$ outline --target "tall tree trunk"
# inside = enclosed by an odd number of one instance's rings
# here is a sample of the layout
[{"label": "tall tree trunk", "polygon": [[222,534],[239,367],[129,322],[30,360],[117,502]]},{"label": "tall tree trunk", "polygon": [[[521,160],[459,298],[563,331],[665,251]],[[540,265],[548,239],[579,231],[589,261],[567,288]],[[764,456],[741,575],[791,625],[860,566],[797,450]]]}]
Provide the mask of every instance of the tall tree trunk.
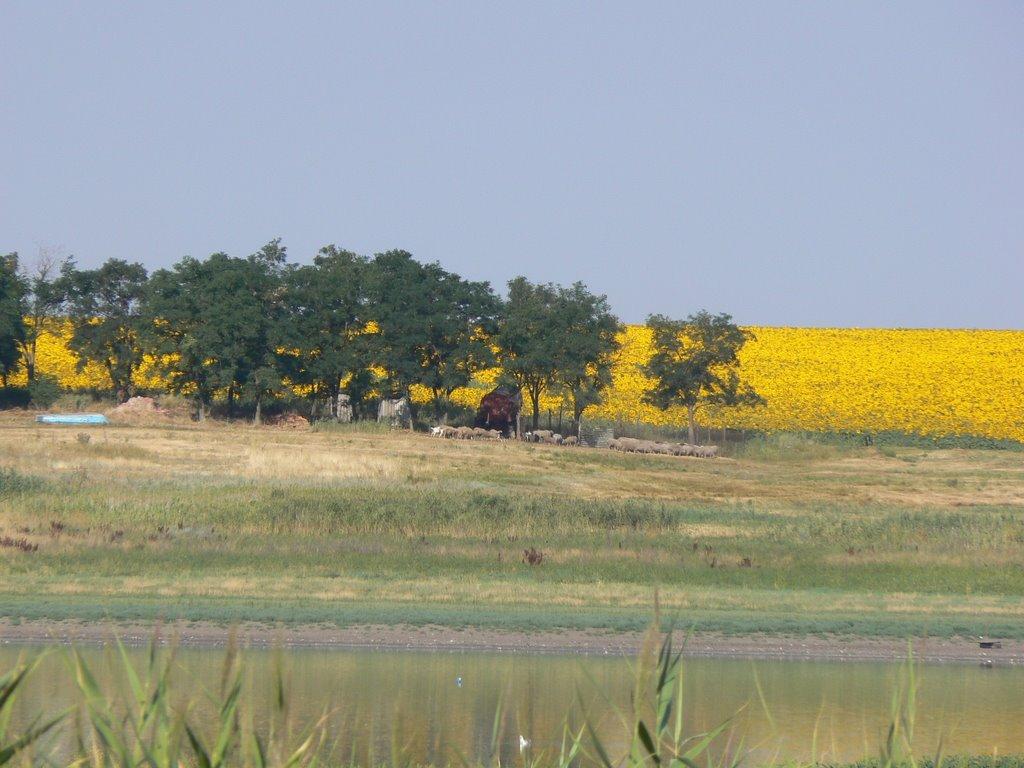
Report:
[{"label": "tall tree trunk", "polygon": [[125,379],[116,386],[116,398],[119,404],[127,402],[130,398],[132,394],[131,389],[131,384],[130,379]]},{"label": "tall tree trunk", "polygon": [[540,392],[539,388],[535,389],[531,389],[529,393],[531,401],[532,411],[532,429],[536,431],[539,427],[539,398]]},{"label": "tall tree trunk", "polygon": [[687,404],[688,422],[688,436],[690,444],[695,444],[696,440],[695,431],[696,431],[695,412],[695,404]]},{"label": "tall tree trunk", "polygon": [[234,410],[235,390],[234,383],[228,386],[227,395],[227,413],[229,421],[233,418]]},{"label": "tall tree trunk", "polygon": [[[36,373],[36,356],[37,342],[35,336],[33,335],[31,339],[26,341],[21,344],[26,371],[27,383],[30,384],[35,381]],[[36,334],[37,323],[33,322],[33,326],[32,334]]]},{"label": "tall tree trunk", "polygon": [[[452,396],[454,392],[454,388],[445,390],[444,395],[444,402],[439,424],[447,425],[451,417],[450,409],[453,405]],[[474,422],[475,420],[475,414],[474,416]]]},{"label": "tall tree trunk", "polygon": [[255,405],[254,425],[259,426],[262,424],[261,415],[262,393],[257,393]]}]

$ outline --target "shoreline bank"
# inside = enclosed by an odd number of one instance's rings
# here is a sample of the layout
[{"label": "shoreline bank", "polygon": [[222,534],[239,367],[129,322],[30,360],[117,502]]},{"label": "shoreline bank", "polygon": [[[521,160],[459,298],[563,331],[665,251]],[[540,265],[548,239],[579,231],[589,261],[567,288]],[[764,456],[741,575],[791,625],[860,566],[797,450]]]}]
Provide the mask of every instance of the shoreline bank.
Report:
[{"label": "shoreline bank", "polygon": [[[576,630],[511,631],[482,628],[452,628],[437,626],[369,625],[330,627],[315,625],[272,626],[248,623],[231,626],[207,622],[112,622],[37,620],[15,622],[0,619],[0,645],[69,644],[102,644],[119,639],[127,645],[147,645],[156,635],[160,642],[192,648],[225,648],[234,636],[241,647],[254,649],[280,647],[291,649],[512,653],[570,655],[635,655],[644,633]],[[971,663],[986,666],[1024,666],[1024,640],[1003,640],[1001,648],[981,649],[976,638],[922,638],[908,643],[907,639],[814,635],[735,635],[677,632],[685,656],[701,658],[822,661],[902,661],[911,646],[916,660],[929,663]]]}]

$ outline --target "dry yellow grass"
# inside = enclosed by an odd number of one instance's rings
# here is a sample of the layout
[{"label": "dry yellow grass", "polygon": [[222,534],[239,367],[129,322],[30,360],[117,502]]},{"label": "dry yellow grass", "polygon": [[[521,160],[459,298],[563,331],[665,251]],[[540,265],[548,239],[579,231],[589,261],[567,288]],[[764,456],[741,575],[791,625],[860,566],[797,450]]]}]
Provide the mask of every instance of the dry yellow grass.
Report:
[{"label": "dry yellow grass", "polygon": [[389,484],[496,475],[498,482],[511,481],[551,493],[602,499],[644,498],[671,501],[741,501],[816,502],[842,498],[855,503],[887,502],[910,506],[1024,505],[1024,468],[1018,452],[906,449],[889,458],[872,448],[855,449],[819,459],[797,462],[721,459],[712,461],[680,457],[628,456],[597,450],[570,450],[552,446],[445,440],[399,431],[386,435],[339,431],[297,432],[212,422],[207,427],[111,427],[90,430],[90,443],[79,443],[80,428],[56,428],[29,423],[26,415],[0,418],[0,464],[31,474],[83,473],[98,481],[132,476],[185,482],[200,477],[285,482],[314,482],[328,485],[360,480]]}]

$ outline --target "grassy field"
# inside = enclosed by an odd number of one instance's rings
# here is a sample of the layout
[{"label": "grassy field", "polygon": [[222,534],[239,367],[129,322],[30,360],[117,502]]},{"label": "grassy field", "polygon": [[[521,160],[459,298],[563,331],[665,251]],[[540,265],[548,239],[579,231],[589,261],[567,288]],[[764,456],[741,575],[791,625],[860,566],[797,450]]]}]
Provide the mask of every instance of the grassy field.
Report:
[{"label": "grassy field", "polygon": [[[302,431],[219,424],[58,428],[37,426],[21,413],[0,419],[0,614],[13,618],[254,620],[259,622],[382,623],[636,629],[648,621],[656,587],[662,606],[682,624],[730,632],[974,635],[1024,636],[1024,463],[1021,452],[836,447],[788,437],[748,444],[737,457],[710,461],[534,445],[442,441],[419,435],[347,428]],[[527,548],[543,555],[539,565],[523,562]]]}]

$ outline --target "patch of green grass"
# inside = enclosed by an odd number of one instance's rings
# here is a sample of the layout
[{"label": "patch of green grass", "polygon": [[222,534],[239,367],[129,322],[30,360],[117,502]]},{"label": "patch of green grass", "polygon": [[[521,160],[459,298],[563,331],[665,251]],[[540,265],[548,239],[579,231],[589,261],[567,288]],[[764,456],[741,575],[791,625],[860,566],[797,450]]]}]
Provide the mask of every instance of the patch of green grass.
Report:
[{"label": "patch of green grass", "polygon": [[870,446],[909,447],[928,449],[1002,450],[1007,451],[1024,451],[1024,443],[1013,440],[990,438],[968,435],[929,436],[894,431],[881,431],[870,433],[825,432],[819,433],[798,433],[822,443],[849,447]]},{"label": "patch of green grass", "polygon": [[43,479],[33,476],[23,474],[14,469],[6,467],[0,467],[0,498],[38,491],[47,486]]},{"label": "patch of green grass", "polygon": [[[1024,538],[1024,511],[1012,508],[956,511],[822,505],[784,516],[759,504],[700,505],[644,500],[602,500],[580,505],[572,498],[515,494],[432,484],[415,490],[368,484],[331,487],[236,484],[195,488],[157,485],[127,499],[96,489],[74,489],[22,500],[22,513],[33,522],[26,528],[41,538],[39,552],[5,558],[0,568],[13,582],[45,592],[95,583],[97,601],[129,581],[135,590],[222,580],[253,585],[272,583],[276,574],[301,588],[336,573],[357,582],[365,600],[388,595],[388,583],[413,582],[430,601],[440,600],[448,581],[466,585],[468,595],[507,588],[532,601],[565,589],[582,607],[598,609],[623,589],[646,595],[655,585],[701,596],[705,603],[746,601],[743,590],[770,592],[802,591],[824,608],[839,595],[915,593],[968,600],[979,595],[1018,597],[1024,592],[1024,567],[999,567]],[[530,546],[543,552],[546,560],[535,568],[522,562],[521,552]],[[292,604],[287,593],[252,601],[251,605],[278,600]],[[58,537],[50,530],[54,519],[66,526]],[[166,599],[169,606],[187,599],[181,595]],[[478,607],[466,615],[480,617]]]},{"label": "patch of green grass", "polygon": [[838,446],[819,439],[815,436],[792,433],[774,433],[768,435],[756,436],[738,444],[731,451],[736,457],[765,461],[812,461],[834,457],[844,449],[848,450],[853,446]]}]

